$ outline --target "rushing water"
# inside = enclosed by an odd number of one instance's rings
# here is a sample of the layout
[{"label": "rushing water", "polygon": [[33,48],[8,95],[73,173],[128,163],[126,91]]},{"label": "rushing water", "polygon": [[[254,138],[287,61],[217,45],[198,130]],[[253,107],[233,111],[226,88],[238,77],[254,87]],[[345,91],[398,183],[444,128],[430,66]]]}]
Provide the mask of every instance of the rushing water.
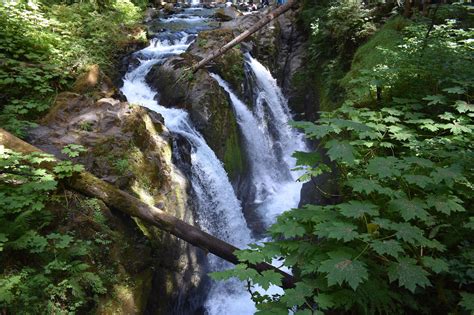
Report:
[{"label": "rushing water", "polygon": [[[244,217],[241,203],[237,197],[222,164],[192,123],[187,112],[181,109],[163,107],[154,99],[157,94],[146,82],[145,78],[153,66],[163,62],[170,56],[184,52],[195,37],[185,32],[162,33],[156,38],[151,40],[149,46],[135,53],[139,64],[125,75],[122,91],[130,103],[139,104],[162,115],[167,128],[171,133],[184,139],[190,146],[190,166],[188,174],[197,203],[197,217],[200,228],[238,247],[243,247],[258,240],[251,237],[251,232]],[[289,171],[295,165],[291,155],[294,150],[305,150],[302,137],[287,125],[291,116],[284,98],[278,86],[268,70],[248,54],[245,62],[254,81],[254,103],[251,108],[238,99],[226,82],[217,75],[212,75],[229,95],[245,142],[245,148],[250,164],[249,182],[247,196],[242,196],[253,205],[266,226],[273,222],[276,215],[298,204],[301,185],[295,181],[295,175]],[[254,314],[255,308],[242,282],[234,280],[212,284],[205,307],[208,314]],[[221,270],[231,266],[211,254],[208,260],[212,270]],[[201,18],[196,17],[178,16],[173,19],[181,19],[187,23],[194,24]]]}]

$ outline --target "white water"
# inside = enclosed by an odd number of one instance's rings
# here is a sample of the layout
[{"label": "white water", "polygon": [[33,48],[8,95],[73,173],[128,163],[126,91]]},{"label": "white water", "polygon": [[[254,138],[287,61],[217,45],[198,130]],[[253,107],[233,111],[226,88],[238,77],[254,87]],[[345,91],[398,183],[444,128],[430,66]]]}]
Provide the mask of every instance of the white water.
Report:
[{"label": "white water", "polygon": [[[186,139],[191,147],[191,171],[188,175],[198,201],[198,211],[197,215],[200,227],[210,233],[240,248],[258,240],[251,238],[249,229],[243,216],[242,209],[222,164],[206,143],[203,137],[195,128],[186,111],[179,109],[162,107],[155,99],[157,93],[145,82],[145,77],[154,65],[161,62],[170,56],[184,52],[189,45],[190,35],[182,32],[173,34],[172,39],[164,40],[151,40],[150,45],[135,54],[139,61],[139,65],[125,75],[122,91],[130,103],[141,105],[161,114],[169,131]],[[259,205],[258,210],[268,225],[274,221],[276,215],[298,204],[301,185],[295,182],[289,170],[294,164],[290,154],[295,150],[304,150],[304,144],[299,136],[287,125],[290,115],[286,102],[274,80],[266,69],[254,59],[248,56],[248,63],[255,75],[258,88],[257,102],[253,112],[249,111],[246,105],[239,100],[224,81],[215,75],[214,77],[229,94],[240,126],[244,136],[251,163],[251,179],[257,190],[253,201]],[[254,314],[255,307],[242,282],[234,280],[212,284],[205,306],[207,313],[213,315],[230,314]],[[230,266],[211,254],[209,260],[212,270],[221,270]],[[196,19],[188,19],[188,23],[194,23]],[[281,292],[272,287],[272,293]],[[270,130],[278,130],[274,135]]]},{"label": "white water", "polygon": [[295,165],[296,160],[292,157],[293,151],[307,151],[303,136],[288,125],[291,115],[286,100],[271,73],[260,62],[246,54],[246,61],[256,82],[256,103],[252,111],[238,98],[225,81],[216,74],[211,75],[229,94],[242,133],[247,147],[247,154],[249,158],[251,177],[251,186],[255,189],[251,197],[252,201],[261,217],[265,220],[266,226],[275,222],[276,216],[289,209],[298,205],[302,183],[296,181],[300,174],[290,171]]},{"label": "white water", "polygon": [[[125,75],[122,91],[130,103],[139,104],[161,114],[164,118],[166,127],[173,133],[180,135],[187,139],[192,146],[191,161],[191,183],[198,199],[199,209],[198,218],[200,227],[212,234],[238,247],[242,248],[254,241],[250,236],[250,231],[243,216],[240,203],[235,194],[221,163],[206,143],[203,137],[197,132],[189,118],[188,113],[180,109],[166,108],[158,104],[155,99],[156,94],[146,82],[145,78],[152,66],[161,61],[171,52],[178,53],[186,50],[187,34],[182,39],[173,42],[153,40],[148,47],[136,53],[140,60],[139,66]],[[212,287],[209,296],[215,301],[218,306],[226,305],[226,314],[254,314],[255,308],[248,293],[243,290],[243,284],[235,279],[230,281],[217,283]],[[210,258],[210,266],[215,270],[220,270],[231,267],[214,256]],[[214,309],[211,305],[208,310],[210,314],[223,314],[219,309]],[[233,309],[233,305],[238,307]]]},{"label": "white water", "polygon": [[186,111],[180,109],[166,108],[158,104],[155,98],[156,94],[146,82],[145,78],[152,66],[161,61],[171,53],[177,54],[184,51],[187,47],[188,35],[184,33],[182,38],[173,42],[153,40],[150,45],[136,54],[140,60],[140,65],[125,75],[122,90],[129,103],[139,104],[161,114],[164,118],[165,126],[173,133],[183,136],[191,145],[192,149],[191,156],[192,172],[190,179],[197,196],[199,205],[198,219],[201,227],[210,233],[217,236],[234,245],[242,247],[251,241],[250,234],[242,214],[240,203],[236,197],[227,175],[220,161],[206,143],[204,139],[194,127]]},{"label": "white water", "polygon": [[[300,174],[289,172],[295,165],[295,160],[291,156],[295,150],[306,152],[307,148],[302,136],[287,124],[291,116],[286,100],[283,95],[275,80],[264,66],[248,54],[246,59],[256,82],[256,105],[253,111],[239,99],[224,80],[216,74],[210,74],[229,95],[245,142],[247,156],[250,164],[251,184],[254,188],[253,203],[258,205],[256,209],[267,226],[275,222],[276,216],[293,207],[298,206],[302,184],[296,181]],[[255,313],[255,308],[248,295],[228,294],[217,285],[212,288],[205,307],[211,315],[228,314],[251,314]],[[273,286],[267,294],[283,293]],[[234,285],[242,285],[240,282]]]}]

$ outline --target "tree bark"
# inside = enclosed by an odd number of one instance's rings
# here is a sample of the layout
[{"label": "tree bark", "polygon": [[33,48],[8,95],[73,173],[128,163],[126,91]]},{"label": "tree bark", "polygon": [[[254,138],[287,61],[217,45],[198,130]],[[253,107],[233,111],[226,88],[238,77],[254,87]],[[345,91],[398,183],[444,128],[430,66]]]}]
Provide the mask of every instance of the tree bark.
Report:
[{"label": "tree bark", "polygon": [[290,9],[297,3],[297,0],[288,0],[288,2],[267,14],[261,20],[251,27],[245,31],[223,46],[213,51],[206,57],[193,66],[191,69],[193,73],[208,64],[209,62],[225,53],[233,47],[241,42],[276,18]]},{"label": "tree bark", "polygon": [[[137,198],[96,177],[88,172],[84,171],[74,175],[70,178],[64,181],[65,185],[69,188],[90,197],[101,199],[107,206],[121,211],[131,216],[136,217],[189,243],[234,264],[241,263],[234,253],[238,248],[215,237],[171,215],[160,209],[148,205]],[[0,152],[2,152],[2,147],[22,153],[43,152],[38,148],[31,145],[0,128]],[[292,276],[266,263],[255,265],[248,265],[258,271],[273,270],[283,275],[282,282],[284,288],[289,288],[294,287],[295,280]],[[48,169],[52,169],[54,162],[41,165]]]}]

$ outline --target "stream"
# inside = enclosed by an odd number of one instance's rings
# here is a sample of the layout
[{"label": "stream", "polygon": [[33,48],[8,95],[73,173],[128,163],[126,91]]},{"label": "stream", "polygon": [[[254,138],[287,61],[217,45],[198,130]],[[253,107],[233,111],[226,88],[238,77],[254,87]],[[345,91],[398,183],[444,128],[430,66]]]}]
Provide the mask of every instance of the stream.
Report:
[{"label": "stream", "polygon": [[[194,192],[198,224],[200,228],[215,236],[240,248],[245,248],[248,244],[263,241],[263,230],[254,229],[255,225],[267,227],[273,223],[278,215],[291,208],[298,206],[302,184],[296,181],[298,174],[290,170],[295,166],[295,161],[291,156],[294,151],[305,151],[306,147],[303,136],[288,125],[291,115],[286,100],[272,75],[262,64],[247,53],[245,57],[246,80],[251,81],[253,100],[253,104],[245,104],[232,90],[228,83],[216,74],[210,74],[228,94],[240,129],[244,144],[244,151],[249,162],[249,169],[241,185],[237,188],[233,187],[220,161],[196,128],[185,110],[161,106],[156,100],[158,93],[147,84],[145,78],[154,65],[162,63],[171,56],[183,53],[196,37],[196,33],[205,28],[209,18],[201,15],[203,10],[190,8],[181,13],[159,22],[169,25],[176,24],[180,27],[155,34],[148,46],[133,55],[139,62],[130,65],[130,71],[124,76],[122,91],[129,103],[138,104],[163,115],[165,125],[172,134],[185,140],[190,146],[190,166],[186,173]],[[204,307],[206,314],[253,314],[256,310],[244,283],[233,279],[223,282],[212,282]],[[213,255],[208,255],[210,271],[216,271],[231,268],[230,264]],[[251,217],[260,222],[248,222],[248,216],[243,214],[254,213]],[[273,293],[280,292],[278,287],[268,289]],[[179,150],[173,153],[179,157]]]}]

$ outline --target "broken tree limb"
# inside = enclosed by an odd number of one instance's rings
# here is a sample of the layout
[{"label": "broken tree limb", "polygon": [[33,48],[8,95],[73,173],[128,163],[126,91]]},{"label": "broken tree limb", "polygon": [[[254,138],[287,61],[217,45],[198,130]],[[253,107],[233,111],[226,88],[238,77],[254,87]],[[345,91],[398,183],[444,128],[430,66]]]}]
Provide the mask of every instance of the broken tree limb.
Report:
[{"label": "broken tree limb", "polygon": [[247,38],[251,35],[259,30],[277,17],[284,13],[293,7],[297,2],[296,0],[288,0],[288,2],[267,14],[258,22],[248,29],[223,46],[213,51],[206,57],[193,66],[191,69],[193,73],[203,67],[211,61],[216,58],[220,56]]},{"label": "broken tree limb", "polygon": [[[92,174],[86,171],[82,171],[65,180],[64,184],[69,188],[90,197],[97,198],[103,201],[109,207],[123,212],[131,216],[136,217],[191,244],[215,255],[231,263],[236,264],[241,263],[234,253],[238,248],[215,237],[169,214],[162,210],[147,204],[135,197],[96,177]],[[0,128],[0,150],[4,147],[11,150],[25,154],[43,151],[18,138],[6,131]],[[260,272],[267,270],[274,270],[282,275],[282,284],[284,288],[289,288],[294,287],[295,281],[293,276],[280,270],[269,264],[263,263],[256,265],[248,265]],[[53,169],[55,162],[41,165],[48,169]]]}]

